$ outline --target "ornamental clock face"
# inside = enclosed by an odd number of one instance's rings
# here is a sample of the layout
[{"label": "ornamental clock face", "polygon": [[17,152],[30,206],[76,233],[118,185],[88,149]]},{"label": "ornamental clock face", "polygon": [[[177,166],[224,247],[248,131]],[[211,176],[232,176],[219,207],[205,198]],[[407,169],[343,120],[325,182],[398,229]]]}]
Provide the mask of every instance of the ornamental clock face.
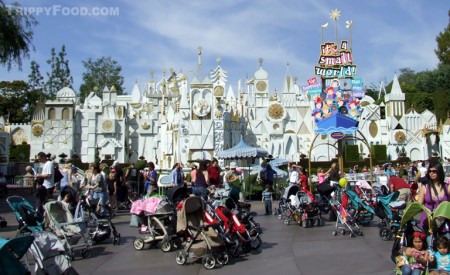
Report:
[{"label": "ornamental clock face", "polygon": [[404,133],[399,131],[399,132],[396,133],[394,137],[395,137],[395,140],[399,143],[403,143],[405,141],[405,137],[406,138]]},{"label": "ornamental clock face", "polygon": [[222,97],[224,94],[224,88],[222,86],[218,86],[214,88],[214,96],[218,97]]},{"label": "ornamental clock face", "polygon": [[37,125],[32,128],[32,132],[34,136],[39,137],[43,134],[43,130],[42,126],[38,125]]},{"label": "ornamental clock face", "polygon": [[108,120],[107,120],[103,122],[102,126],[105,131],[109,131],[111,130],[113,126],[112,121]]},{"label": "ornamental clock face", "polygon": [[270,105],[268,112],[269,112],[269,117],[273,119],[277,120],[281,119],[284,115],[284,109],[282,105],[278,103],[273,103],[275,104]]},{"label": "ornamental clock face", "polygon": [[263,81],[258,81],[256,85],[257,90],[260,91],[265,91],[267,87],[267,84]]}]

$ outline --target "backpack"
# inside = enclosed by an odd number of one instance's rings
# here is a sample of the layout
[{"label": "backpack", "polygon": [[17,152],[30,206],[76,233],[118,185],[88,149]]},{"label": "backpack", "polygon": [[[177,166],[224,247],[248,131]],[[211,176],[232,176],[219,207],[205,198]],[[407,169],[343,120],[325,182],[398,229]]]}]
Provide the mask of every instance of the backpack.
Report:
[{"label": "backpack", "polygon": [[54,183],[56,183],[62,180],[63,178],[63,176],[59,169],[59,166],[57,165],[55,165],[54,170]]}]

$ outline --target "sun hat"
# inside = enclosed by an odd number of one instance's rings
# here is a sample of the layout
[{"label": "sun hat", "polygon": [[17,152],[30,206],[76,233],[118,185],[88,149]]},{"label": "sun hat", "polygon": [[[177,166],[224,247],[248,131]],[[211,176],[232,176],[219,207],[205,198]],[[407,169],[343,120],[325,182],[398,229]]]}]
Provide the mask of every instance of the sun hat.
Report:
[{"label": "sun hat", "polygon": [[231,162],[230,165],[230,169],[236,169],[236,164],[237,166],[236,162]]}]

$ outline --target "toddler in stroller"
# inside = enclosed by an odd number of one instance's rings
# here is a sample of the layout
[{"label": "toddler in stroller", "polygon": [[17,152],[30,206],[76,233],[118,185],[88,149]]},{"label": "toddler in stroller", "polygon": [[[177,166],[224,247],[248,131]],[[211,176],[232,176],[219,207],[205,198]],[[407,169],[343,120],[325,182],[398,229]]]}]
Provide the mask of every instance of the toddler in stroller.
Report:
[{"label": "toddler in stroller", "polygon": [[300,203],[296,195],[300,190],[300,186],[296,185],[291,185],[286,188],[281,200],[280,200],[278,209],[275,209],[274,212],[279,214],[278,215],[279,220],[284,219],[284,222],[287,226],[291,221],[295,221],[300,224],[301,223],[300,214],[298,207]]},{"label": "toddler in stroller", "polygon": [[133,243],[135,250],[142,250],[146,244],[153,245],[159,244],[162,251],[164,252],[168,252],[173,248],[177,248],[181,247],[181,241],[175,233],[175,222],[176,218],[174,209],[168,201],[156,196],[154,196],[147,199],[139,200],[134,201],[131,208],[130,213],[139,216],[141,222],[141,226],[139,232],[142,237],[136,238]]},{"label": "toddler in stroller", "polygon": [[218,234],[212,227],[204,222],[204,207],[202,199],[198,197],[188,197],[182,204],[181,210],[177,213],[177,233],[188,235],[187,241],[182,249],[176,253],[176,261],[180,266],[186,263],[188,258],[201,258],[203,265],[206,269],[213,269],[216,265],[216,263],[225,264],[228,262],[228,257],[225,246],[222,239],[218,235]]}]

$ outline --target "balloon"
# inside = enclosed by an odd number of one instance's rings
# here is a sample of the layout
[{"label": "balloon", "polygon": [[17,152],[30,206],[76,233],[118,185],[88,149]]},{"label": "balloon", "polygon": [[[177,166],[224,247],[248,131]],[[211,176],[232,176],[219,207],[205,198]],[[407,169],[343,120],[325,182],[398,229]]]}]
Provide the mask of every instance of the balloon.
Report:
[{"label": "balloon", "polygon": [[341,188],[344,188],[346,186],[347,180],[345,178],[341,178],[339,181],[339,184]]}]

